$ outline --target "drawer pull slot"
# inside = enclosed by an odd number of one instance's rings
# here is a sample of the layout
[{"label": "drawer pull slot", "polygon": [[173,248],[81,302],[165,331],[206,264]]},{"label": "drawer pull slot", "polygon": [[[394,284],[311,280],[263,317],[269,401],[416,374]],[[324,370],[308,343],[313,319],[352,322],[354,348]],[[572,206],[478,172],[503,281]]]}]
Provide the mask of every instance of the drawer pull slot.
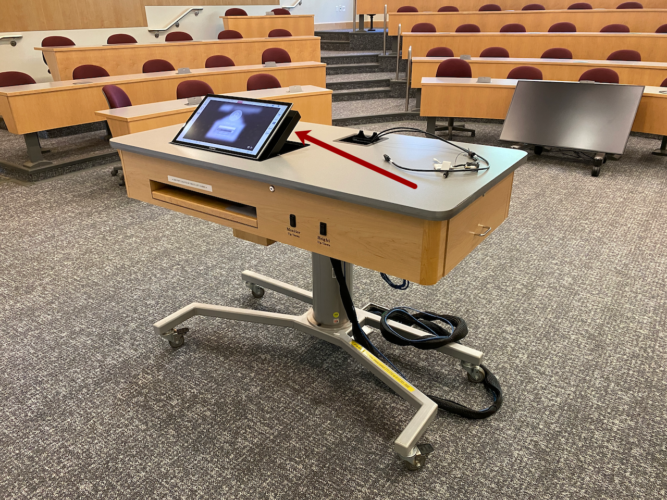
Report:
[{"label": "drawer pull slot", "polygon": [[479,224],[477,225],[487,230],[482,233],[472,233],[476,236],[480,236],[482,237],[487,235],[492,229],[493,228],[489,226],[485,226],[481,224]]}]

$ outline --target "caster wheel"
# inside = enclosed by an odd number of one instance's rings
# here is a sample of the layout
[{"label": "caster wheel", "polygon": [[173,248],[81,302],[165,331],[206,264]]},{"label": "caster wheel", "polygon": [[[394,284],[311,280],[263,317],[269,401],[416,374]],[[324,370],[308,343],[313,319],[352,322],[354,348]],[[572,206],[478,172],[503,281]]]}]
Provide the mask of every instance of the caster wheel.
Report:
[{"label": "caster wheel", "polygon": [[600,173],[600,166],[595,165],[592,169],[591,175],[594,177],[598,177]]},{"label": "caster wheel", "polygon": [[541,155],[543,151],[543,147],[541,146],[535,146],[534,149],[534,154],[539,156],[540,155]]},{"label": "caster wheel", "polygon": [[118,170],[112,170],[111,172],[111,176],[114,177],[118,175]]},{"label": "caster wheel", "polygon": [[265,290],[261,287],[256,285],[252,285],[251,290],[253,297],[258,299],[263,297],[265,293]]},{"label": "caster wheel", "polygon": [[173,340],[169,340],[169,343],[172,348],[178,348],[184,345],[185,339],[183,335],[181,334],[177,334],[173,336]]},{"label": "caster wheel", "polygon": [[485,379],[486,373],[481,367],[477,366],[472,369],[472,370],[467,372],[467,377],[470,382],[475,383],[481,383]]},{"label": "caster wheel", "polygon": [[124,186],[126,185],[124,179],[119,181],[119,186]]}]

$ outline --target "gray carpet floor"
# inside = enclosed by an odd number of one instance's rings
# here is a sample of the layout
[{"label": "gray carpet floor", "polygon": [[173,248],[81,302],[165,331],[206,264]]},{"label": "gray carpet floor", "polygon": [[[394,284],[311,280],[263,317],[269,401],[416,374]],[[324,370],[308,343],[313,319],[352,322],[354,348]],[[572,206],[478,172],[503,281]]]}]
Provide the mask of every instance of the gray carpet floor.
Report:
[{"label": "gray carpet floor", "polygon": [[[435,287],[413,286],[406,292],[390,290],[377,273],[356,268],[356,304],[405,305],[463,316],[471,329],[464,343],[482,350],[506,392],[504,408],[489,420],[471,421],[441,413],[424,437],[436,448],[423,472],[408,473],[392,454],[393,441],[414,413],[406,404],[338,349],[290,330],[211,319],[192,319],[185,347],[175,350],[152,333],[152,323],[193,301],[290,313],[304,311],[303,304],[268,291],[262,300],[253,299],[239,277],[248,268],[308,289],[311,283],[309,254],[280,244],[264,248],[233,238],[229,229],[126,198],[106,165],[27,186],[0,181],[0,332],[3,344],[0,354],[0,497],[9,498],[443,499],[664,498],[667,493],[667,333],[667,201],[667,160],[649,155],[657,141],[633,136],[622,160],[606,164],[599,179],[590,177],[590,166],[554,156],[534,157],[517,171],[509,219]],[[481,408],[490,402],[482,387],[468,383],[456,363],[444,355],[390,346],[380,339],[378,344],[421,390]],[[478,143],[497,144],[499,125],[476,123]]]}]

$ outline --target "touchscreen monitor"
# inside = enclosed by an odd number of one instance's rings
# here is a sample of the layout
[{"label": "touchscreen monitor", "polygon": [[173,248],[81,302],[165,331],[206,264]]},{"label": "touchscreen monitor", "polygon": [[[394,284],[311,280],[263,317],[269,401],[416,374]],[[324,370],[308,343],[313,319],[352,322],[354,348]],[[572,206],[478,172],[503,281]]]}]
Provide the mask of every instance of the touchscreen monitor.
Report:
[{"label": "touchscreen monitor", "polygon": [[293,104],[280,102],[242,98],[227,97],[223,95],[208,95],[191,116],[172,142],[177,144],[254,159],[258,159],[262,155],[277,133]]}]

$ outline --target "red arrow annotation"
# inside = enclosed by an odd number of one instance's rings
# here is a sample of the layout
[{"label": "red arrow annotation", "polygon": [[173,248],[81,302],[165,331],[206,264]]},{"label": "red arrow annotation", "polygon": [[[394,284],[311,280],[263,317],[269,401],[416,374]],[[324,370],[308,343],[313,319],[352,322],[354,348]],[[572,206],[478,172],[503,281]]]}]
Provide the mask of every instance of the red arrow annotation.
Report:
[{"label": "red arrow annotation", "polygon": [[324,142],[309,135],[310,131],[300,131],[295,133],[304,145],[306,140],[333,153],[337,154],[345,158],[371,170],[387,177],[413,189],[417,189],[417,184],[414,183],[381,168],[366,161],[352,155],[344,151]]}]

